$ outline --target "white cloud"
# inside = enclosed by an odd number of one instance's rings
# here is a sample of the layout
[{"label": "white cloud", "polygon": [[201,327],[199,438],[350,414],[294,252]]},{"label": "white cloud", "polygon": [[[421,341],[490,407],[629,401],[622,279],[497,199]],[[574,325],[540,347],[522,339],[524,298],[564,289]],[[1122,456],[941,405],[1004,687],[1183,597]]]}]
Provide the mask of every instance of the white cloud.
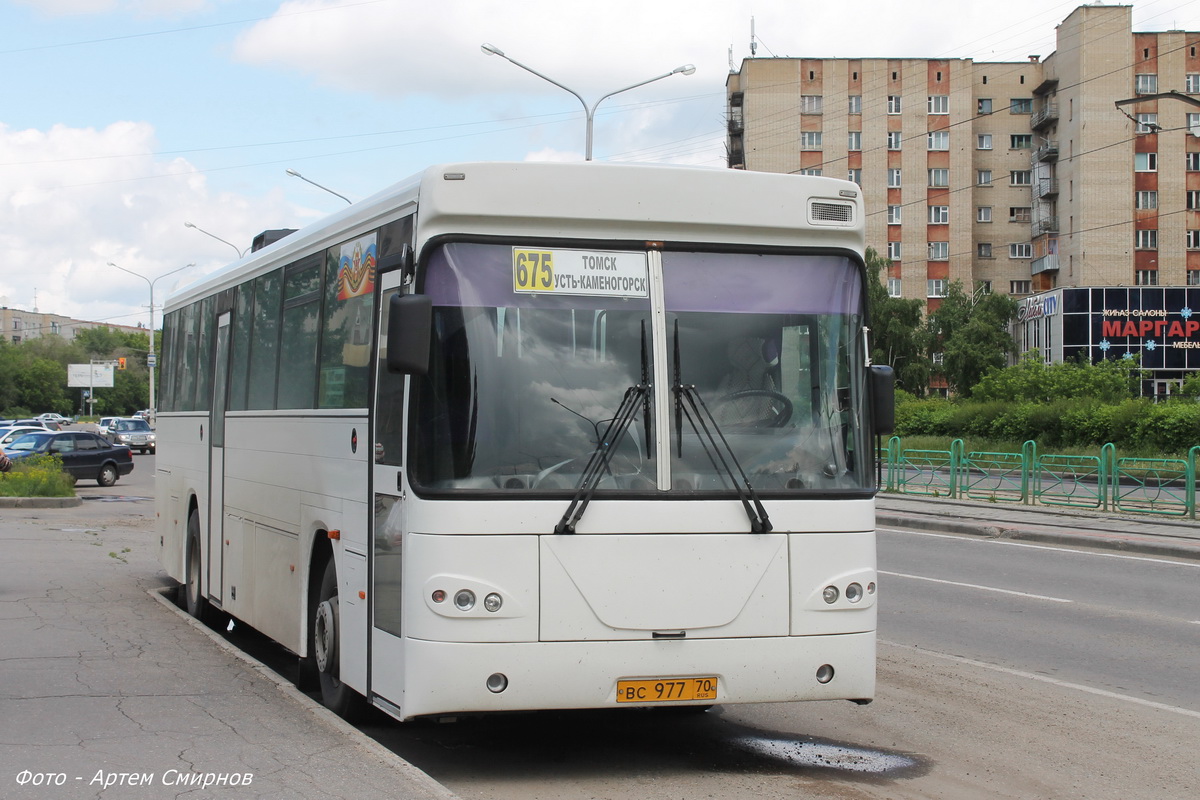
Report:
[{"label": "white cloud", "polygon": [[263,198],[210,192],[207,179],[182,158],[168,159],[151,155],[156,147],[155,132],[149,124],[123,121],[98,129],[55,126],[48,130],[12,130],[0,124],[0,207],[0,295],[13,307],[32,308],[35,303],[41,310],[83,318],[133,324],[149,317],[129,310],[149,303],[146,283],[106,266],[109,260],[152,279],[195,259],[199,267],[156,284],[156,304],[171,290],[234,258],[230,248],[182,226],[186,219],[245,248],[257,232],[246,220],[295,218],[278,190]]}]

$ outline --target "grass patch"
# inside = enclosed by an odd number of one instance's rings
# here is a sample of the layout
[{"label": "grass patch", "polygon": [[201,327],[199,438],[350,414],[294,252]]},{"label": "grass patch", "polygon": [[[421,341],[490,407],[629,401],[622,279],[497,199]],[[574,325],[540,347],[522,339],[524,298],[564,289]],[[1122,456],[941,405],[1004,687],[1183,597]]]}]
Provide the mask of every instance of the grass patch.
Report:
[{"label": "grass patch", "polygon": [[41,455],[12,461],[12,469],[6,473],[0,473],[0,497],[75,497],[74,480],[70,475],[63,471],[61,459],[54,455]]}]

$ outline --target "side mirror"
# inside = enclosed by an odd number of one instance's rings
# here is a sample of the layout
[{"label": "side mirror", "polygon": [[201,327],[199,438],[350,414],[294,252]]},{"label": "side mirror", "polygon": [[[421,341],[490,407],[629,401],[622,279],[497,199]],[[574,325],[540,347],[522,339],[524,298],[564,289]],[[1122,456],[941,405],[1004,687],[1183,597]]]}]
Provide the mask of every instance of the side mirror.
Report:
[{"label": "side mirror", "polygon": [[870,369],[870,385],[871,413],[875,435],[888,435],[894,433],[895,423],[895,384],[894,371],[890,366],[882,365],[872,365]]},{"label": "side mirror", "polygon": [[427,295],[397,295],[390,297],[388,313],[386,366],[389,372],[413,375],[424,375],[428,370],[432,315],[432,303]]}]

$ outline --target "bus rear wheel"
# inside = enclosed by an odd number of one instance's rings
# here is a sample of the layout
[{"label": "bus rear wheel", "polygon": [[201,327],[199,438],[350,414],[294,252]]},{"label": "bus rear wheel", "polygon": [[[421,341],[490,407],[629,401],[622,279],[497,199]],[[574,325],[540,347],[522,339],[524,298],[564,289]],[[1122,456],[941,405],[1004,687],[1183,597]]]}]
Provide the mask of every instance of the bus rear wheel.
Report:
[{"label": "bus rear wheel", "polygon": [[199,620],[204,619],[207,608],[207,601],[202,592],[201,585],[201,560],[199,515],[195,510],[189,516],[187,528],[187,538],[185,583],[183,587],[185,608],[189,615]]},{"label": "bus rear wheel", "polygon": [[316,663],[322,702],[325,706],[349,722],[361,719],[367,709],[367,703],[363,697],[340,680],[340,662],[341,628],[337,578],[335,562],[332,556],[326,563],[318,594],[311,630],[310,652]]}]

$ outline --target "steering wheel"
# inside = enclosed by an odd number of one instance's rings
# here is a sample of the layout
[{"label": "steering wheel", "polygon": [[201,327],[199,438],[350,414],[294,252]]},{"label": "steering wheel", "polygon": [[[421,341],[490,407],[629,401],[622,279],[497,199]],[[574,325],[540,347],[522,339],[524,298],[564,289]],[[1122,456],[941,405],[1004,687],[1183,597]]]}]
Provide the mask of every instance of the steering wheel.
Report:
[{"label": "steering wheel", "polygon": [[787,396],[775,391],[767,389],[748,389],[729,393],[713,401],[714,406],[738,402],[744,398],[759,397],[766,398],[770,401],[767,408],[770,416],[744,421],[734,421],[730,423],[736,427],[782,427],[789,421],[793,413],[793,403]]}]

